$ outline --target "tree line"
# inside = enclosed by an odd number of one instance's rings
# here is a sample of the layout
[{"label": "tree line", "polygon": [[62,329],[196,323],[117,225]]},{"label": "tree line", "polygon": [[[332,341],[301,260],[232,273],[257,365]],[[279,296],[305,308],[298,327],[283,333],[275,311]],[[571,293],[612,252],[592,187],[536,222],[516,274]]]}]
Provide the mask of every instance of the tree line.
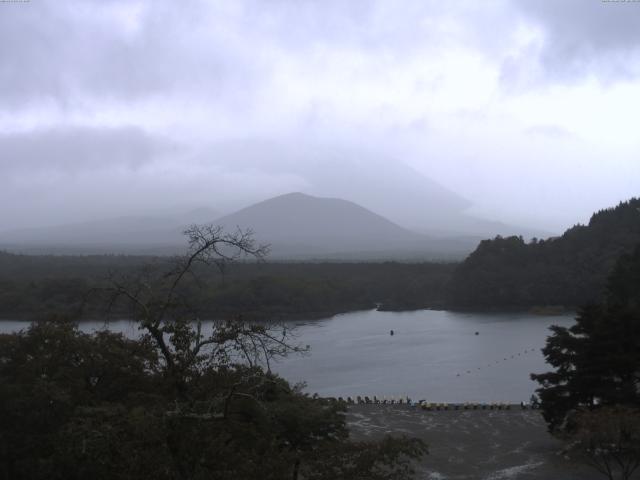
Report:
[{"label": "tree line", "polygon": [[640,199],[634,198],[613,208],[602,210],[592,215],[588,225],[577,225],[567,230],[562,236],[545,240],[533,239],[527,243],[522,237],[497,237],[492,240],[484,240],[468,258],[457,267],[452,277],[449,290],[449,304],[457,308],[528,308],[536,306],[563,306],[572,308],[602,299],[608,275],[621,255],[631,252],[640,242]]},{"label": "tree line", "polygon": [[[225,317],[242,313],[246,318],[261,319],[283,319],[300,317],[327,316],[335,313],[372,308],[382,303],[383,308],[401,310],[442,307],[446,299],[446,286],[455,265],[447,263],[414,263],[387,262],[375,263],[304,263],[256,262],[245,259],[234,263],[232,267],[222,264],[212,269],[193,266],[199,280],[186,279],[182,288],[191,291],[192,303],[206,318]],[[85,293],[105,285],[113,274],[130,274],[150,263],[164,269],[171,260],[161,257],[95,256],[31,256],[0,253],[0,316],[7,318],[32,318],[51,312],[74,315],[81,310],[86,317],[100,315],[101,302]]]}]

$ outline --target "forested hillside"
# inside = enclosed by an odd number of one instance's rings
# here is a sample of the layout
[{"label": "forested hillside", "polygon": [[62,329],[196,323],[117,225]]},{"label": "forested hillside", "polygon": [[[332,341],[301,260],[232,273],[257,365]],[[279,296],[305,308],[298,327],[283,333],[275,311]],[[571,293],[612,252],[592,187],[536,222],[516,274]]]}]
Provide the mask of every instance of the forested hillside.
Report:
[{"label": "forested hillside", "polygon": [[[444,263],[258,263],[229,263],[222,273],[214,269],[198,269],[198,278],[184,283],[194,304],[204,317],[223,317],[241,314],[246,318],[271,319],[315,316],[375,307],[377,303],[383,303],[383,308],[399,310],[443,306],[446,296],[446,285],[456,265]],[[86,299],[83,311],[84,316],[98,316],[104,312],[105,304],[97,295],[85,296],[91,289],[104,286],[108,275],[125,276],[137,275],[144,264],[163,271],[170,269],[169,259],[161,257],[108,256],[34,256],[0,253],[0,318],[29,318],[47,313],[74,315]],[[202,282],[206,288],[197,288],[197,282]]]},{"label": "forested hillside", "polygon": [[527,244],[522,237],[497,238],[482,241],[474,252],[455,270],[450,287],[450,304],[460,308],[498,308],[511,307],[518,308],[538,306],[560,305],[571,307],[597,302],[602,296],[606,279],[616,261],[622,254],[631,252],[636,245],[640,244],[640,198],[634,198],[615,207],[599,211],[593,215],[587,225],[577,225],[567,230],[562,236],[545,240],[534,239]]}]

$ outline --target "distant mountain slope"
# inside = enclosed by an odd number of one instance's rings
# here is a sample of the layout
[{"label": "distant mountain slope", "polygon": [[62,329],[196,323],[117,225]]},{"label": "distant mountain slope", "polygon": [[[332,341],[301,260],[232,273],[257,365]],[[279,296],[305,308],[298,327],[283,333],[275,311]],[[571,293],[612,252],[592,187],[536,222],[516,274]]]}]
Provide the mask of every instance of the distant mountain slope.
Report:
[{"label": "distant mountain slope", "polygon": [[[515,234],[527,237],[544,235],[545,233],[476,218],[465,213],[473,204],[464,197],[412,168],[400,159],[391,157],[380,152],[321,144],[305,143],[282,144],[274,142],[251,140],[239,140],[213,144],[203,155],[202,160],[212,161],[238,174],[261,172],[268,175],[281,176],[284,192],[288,185],[296,184],[294,189],[310,195],[345,199],[367,208],[404,227],[431,236],[478,236],[482,238],[499,234]],[[255,202],[256,198],[248,195],[247,203]]]},{"label": "distant mountain slope", "polygon": [[291,175],[303,180],[304,187],[300,190],[310,195],[345,199],[361,205],[405,226],[427,224],[430,219],[446,217],[449,213],[462,211],[472,206],[469,201],[435,181],[419,173],[403,162],[380,153],[358,149],[309,143],[291,144],[252,140],[238,140],[218,143],[210,146],[206,153],[206,158],[214,158],[219,163],[239,173],[257,171],[273,175]]},{"label": "distant mountain slope", "polygon": [[219,219],[215,223],[224,226],[227,230],[237,228],[251,228],[259,241],[272,244],[273,255],[277,257],[302,257],[348,254],[361,254],[365,257],[402,252],[407,255],[428,253],[436,256],[457,255],[470,251],[476,240],[462,238],[458,239],[438,240],[410,231],[352,202],[334,198],[321,198],[299,193],[290,193],[266,200]]},{"label": "distant mountain slope", "polygon": [[578,306],[599,300],[604,288],[606,277],[621,254],[631,252],[640,242],[640,198],[634,198],[615,207],[599,211],[592,216],[587,226],[577,225],[569,229],[560,237],[528,243],[518,237],[498,238],[482,241],[477,248],[456,270],[451,283],[451,302],[457,307],[525,307],[548,305]]},{"label": "distant mountain slope", "polygon": [[194,210],[178,218],[142,217],[123,217],[49,227],[26,229],[0,233],[0,249],[23,253],[86,254],[114,253],[163,255],[182,252],[187,245],[181,231],[191,223],[215,223],[230,231],[240,228],[254,230],[256,241],[272,245],[270,259],[396,260],[461,259],[475,247],[480,237],[431,237],[408,230],[365,208],[349,201],[333,198],[321,198],[299,193],[290,193],[263,201],[216,220],[209,217],[209,210]]},{"label": "distant mountain slope", "polygon": [[0,232],[0,248],[29,253],[169,253],[185,247],[185,240],[181,232],[188,224],[211,222],[218,214],[213,209],[201,208],[179,215],[164,217],[138,216],[127,216],[89,221],[48,227],[42,227]]}]

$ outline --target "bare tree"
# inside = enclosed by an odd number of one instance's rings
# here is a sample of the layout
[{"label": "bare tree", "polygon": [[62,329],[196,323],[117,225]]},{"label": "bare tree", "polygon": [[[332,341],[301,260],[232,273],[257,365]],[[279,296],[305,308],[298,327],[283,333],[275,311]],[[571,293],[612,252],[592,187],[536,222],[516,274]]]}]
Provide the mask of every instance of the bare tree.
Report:
[{"label": "bare tree", "polygon": [[215,267],[222,272],[229,263],[248,257],[262,262],[268,252],[268,246],[256,244],[252,231],[239,229],[232,233],[225,233],[221,227],[210,225],[193,225],[185,231],[189,247],[186,254],[173,258],[168,269],[162,265],[149,265],[134,275],[125,276],[111,275],[106,290],[109,301],[109,310],[123,302],[127,306],[127,310],[159,351],[166,373],[175,378],[178,390],[183,392],[187,378],[205,365],[227,365],[238,361],[250,366],[263,366],[270,372],[271,359],[293,352],[301,352],[307,349],[288,343],[292,335],[285,326],[270,324],[254,324],[243,321],[241,316],[224,320],[212,320],[207,323],[208,331],[204,332],[202,320],[193,305],[185,288],[188,278],[191,285],[202,286],[196,270],[202,266]]}]

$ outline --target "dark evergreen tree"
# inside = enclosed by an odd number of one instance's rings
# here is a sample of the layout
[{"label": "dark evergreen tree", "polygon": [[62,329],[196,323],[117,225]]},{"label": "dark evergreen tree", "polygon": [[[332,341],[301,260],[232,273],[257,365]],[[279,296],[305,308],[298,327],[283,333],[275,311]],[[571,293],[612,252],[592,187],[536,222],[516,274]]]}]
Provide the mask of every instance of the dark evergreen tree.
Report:
[{"label": "dark evergreen tree", "polygon": [[542,404],[543,413],[552,431],[572,431],[574,413],[586,410],[593,410],[605,406],[620,406],[640,408],[640,245],[633,253],[621,257],[609,278],[605,302],[601,305],[591,305],[581,309],[574,325],[569,328],[554,326],[543,351],[548,362],[556,369],[552,372],[531,376],[542,385],[538,391]]}]

